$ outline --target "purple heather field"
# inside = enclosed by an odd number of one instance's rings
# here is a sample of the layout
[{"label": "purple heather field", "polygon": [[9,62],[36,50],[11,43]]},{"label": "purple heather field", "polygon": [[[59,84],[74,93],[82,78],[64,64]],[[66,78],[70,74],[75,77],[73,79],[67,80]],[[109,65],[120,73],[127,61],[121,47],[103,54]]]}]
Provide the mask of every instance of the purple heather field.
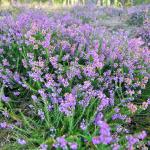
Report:
[{"label": "purple heather field", "polygon": [[14,4],[8,8],[4,8],[0,3],[0,150],[150,150],[150,3],[136,6],[117,7],[113,6],[101,6],[89,3],[84,5],[75,5],[51,8],[51,6],[45,7],[38,7],[20,4]]}]

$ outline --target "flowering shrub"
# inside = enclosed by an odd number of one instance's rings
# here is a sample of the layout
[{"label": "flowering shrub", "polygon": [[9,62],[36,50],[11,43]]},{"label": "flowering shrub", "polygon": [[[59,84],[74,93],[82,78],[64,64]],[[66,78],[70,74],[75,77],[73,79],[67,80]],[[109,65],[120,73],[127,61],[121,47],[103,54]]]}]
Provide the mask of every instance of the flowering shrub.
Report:
[{"label": "flowering shrub", "polygon": [[146,86],[150,77],[149,71],[150,57],[150,52],[148,48],[143,46],[143,41],[139,38],[130,39],[126,32],[121,30],[113,34],[108,32],[104,32],[102,28],[86,22],[70,13],[60,15],[56,14],[49,17],[47,14],[30,10],[14,17],[10,15],[3,16],[0,21],[0,82],[1,86],[0,103],[1,115],[4,118],[0,124],[0,130],[9,130],[12,134],[10,142],[12,147],[16,149],[40,149],[44,150],[49,149],[70,149],[74,150],[79,149],[111,149],[115,150],[122,149],[127,149],[131,150],[140,145],[144,147],[147,141],[148,133],[142,129],[139,131],[133,130],[129,127],[132,123],[132,117],[139,114],[148,108],[150,103],[149,99],[143,102],[140,101],[142,91]]}]

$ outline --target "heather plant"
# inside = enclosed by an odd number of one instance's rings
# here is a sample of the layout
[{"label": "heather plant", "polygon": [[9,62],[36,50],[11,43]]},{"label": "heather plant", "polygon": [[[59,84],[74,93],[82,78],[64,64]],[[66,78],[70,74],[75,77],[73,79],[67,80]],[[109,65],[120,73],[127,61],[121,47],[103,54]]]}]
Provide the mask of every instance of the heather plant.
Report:
[{"label": "heather plant", "polygon": [[130,38],[127,32],[120,30],[112,34],[92,23],[88,23],[81,18],[69,12],[62,14],[58,14],[49,16],[41,11],[24,11],[15,17],[11,15],[7,15],[1,18],[0,23],[0,82],[1,86],[0,97],[0,110],[2,119],[0,123],[0,131],[9,131],[10,135],[9,143],[3,149],[39,149],[43,150],[50,149],[101,149],[112,150],[142,148],[148,146],[149,133],[145,129],[135,130],[131,128],[133,117],[149,109],[150,100],[148,97],[145,101],[141,101],[142,90],[146,88],[150,76],[149,72],[150,54],[148,47],[144,46],[141,38]]},{"label": "heather plant", "polygon": [[145,43],[145,46],[146,44],[149,48],[150,46],[150,29],[149,31],[150,26],[150,22],[149,18],[147,18],[144,23],[143,27],[137,30],[137,34],[136,35],[137,37],[141,37]]}]

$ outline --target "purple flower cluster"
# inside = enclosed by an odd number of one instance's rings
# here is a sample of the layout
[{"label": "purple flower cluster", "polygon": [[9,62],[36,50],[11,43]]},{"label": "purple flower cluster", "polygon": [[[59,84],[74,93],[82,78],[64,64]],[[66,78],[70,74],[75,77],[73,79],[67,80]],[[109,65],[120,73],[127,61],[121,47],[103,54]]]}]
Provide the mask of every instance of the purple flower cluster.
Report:
[{"label": "purple flower cluster", "polygon": [[141,133],[133,135],[134,136],[130,135],[126,137],[128,141],[128,149],[131,150],[133,149],[135,144],[136,144],[145,138],[146,138],[147,135],[145,131],[142,131]]},{"label": "purple flower cluster", "polygon": [[111,130],[109,126],[106,122],[102,120],[103,116],[103,115],[104,114],[100,113],[96,116],[95,120],[95,124],[100,128],[99,133],[101,135],[94,137],[93,136],[92,142],[93,140],[93,144],[100,144],[101,143],[106,144],[110,144],[112,140]]},{"label": "purple flower cluster", "polygon": [[59,110],[62,112],[63,112],[67,115],[71,115],[73,110],[75,109],[76,101],[76,99],[74,95],[67,93],[65,95],[65,100],[61,102]]},{"label": "purple flower cluster", "polygon": [[26,143],[27,142],[23,139],[19,139],[17,140],[20,145],[25,145]]},{"label": "purple flower cluster", "polygon": [[70,147],[71,150],[77,150],[78,146],[77,143],[67,142],[65,138],[66,137],[58,137],[56,140],[55,144],[53,146],[56,148],[60,148],[64,150],[68,149]]}]

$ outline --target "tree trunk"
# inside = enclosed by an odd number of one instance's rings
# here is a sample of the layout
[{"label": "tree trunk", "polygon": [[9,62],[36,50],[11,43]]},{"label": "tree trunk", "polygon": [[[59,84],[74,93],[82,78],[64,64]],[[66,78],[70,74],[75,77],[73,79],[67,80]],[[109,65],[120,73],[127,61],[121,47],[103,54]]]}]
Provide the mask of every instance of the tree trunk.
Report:
[{"label": "tree trunk", "polygon": [[131,0],[131,6],[135,5],[134,4],[134,0]]},{"label": "tree trunk", "polygon": [[114,5],[114,0],[110,0],[110,4],[113,5]]},{"label": "tree trunk", "polygon": [[125,0],[121,0],[121,5],[122,3],[123,8],[125,8]]},{"label": "tree trunk", "polygon": [[52,0],[48,0],[48,4],[51,5],[52,5]]},{"label": "tree trunk", "polygon": [[97,2],[97,0],[87,0],[86,3],[87,4],[96,4]]},{"label": "tree trunk", "polygon": [[10,4],[11,5],[15,5],[17,2],[17,0],[9,0]]},{"label": "tree trunk", "polygon": [[103,0],[100,0],[100,5],[103,6]]},{"label": "tree trunk", "polygon": [[80,0],[80,2],[83,6],[85,4],[85,0]]}]

